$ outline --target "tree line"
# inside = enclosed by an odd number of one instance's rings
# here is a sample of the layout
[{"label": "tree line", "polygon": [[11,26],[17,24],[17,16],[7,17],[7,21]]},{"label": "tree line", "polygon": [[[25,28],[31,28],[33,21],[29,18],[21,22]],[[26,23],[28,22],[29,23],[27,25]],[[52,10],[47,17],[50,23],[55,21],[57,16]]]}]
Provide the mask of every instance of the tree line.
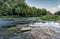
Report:
[{"label": "tree line", "polygon": [[[26,0],[0,0],[0,16],[12,16],[25,17],[39,17],[47,15],[52,15],[52,13],[51,12],[46,10],[47,9],[42,8],[42,9],[34,7],[27,6],[29,5],[24,1]],[[60,11],[56,12],[55,11],[55,15],[59,15],[60,13]]]}]

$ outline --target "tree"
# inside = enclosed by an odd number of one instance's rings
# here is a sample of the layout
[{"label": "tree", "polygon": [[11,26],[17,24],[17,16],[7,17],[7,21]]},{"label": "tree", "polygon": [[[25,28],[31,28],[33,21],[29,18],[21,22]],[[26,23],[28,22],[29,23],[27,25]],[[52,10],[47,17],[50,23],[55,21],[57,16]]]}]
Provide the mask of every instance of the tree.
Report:
[{"label": "tree", "polygon": [[51,15],[53,14],[49,11],[47,11],[47,15]]},{"label": "tree", "polygon": [[38,17],[42,16],[47,15],[47,12],[49,12],[45,9],[44,8],[42,9],[34,7],[31,7],[26,4],[25,0],[0,0],[0,16],[13,16],[26,17]]},{"label": "tree", "polygon": [[60,11],[58,11],[54,13],[56,14],[54,15],[60,15]]},{"label": "tree", "polygon": [[[25,12],[23,11],[24,9],[28,8],[27,4],[25,3],[25,0],[6,0],[6,1],[5,0],[1,0],[0,3],[2,2],[2,4],[0,5],[1,8],[0,8],[0,12],[1,14],[5,14],[5,15],[19,15],[21,13]],[[2,2],[3,1],[3,2]]]}]

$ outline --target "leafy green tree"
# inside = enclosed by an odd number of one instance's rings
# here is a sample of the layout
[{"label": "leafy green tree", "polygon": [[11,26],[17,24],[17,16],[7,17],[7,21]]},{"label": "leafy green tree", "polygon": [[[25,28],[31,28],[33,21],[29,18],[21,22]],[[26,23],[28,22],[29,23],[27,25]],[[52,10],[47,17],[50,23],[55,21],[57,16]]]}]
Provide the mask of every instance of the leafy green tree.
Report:
[{"label": "leafy green tree", "polygon": [[4,1],[0,7],[1,7],[0,12],[1,10],[0,14],[1,13],[5,15],[19,15],[19,14],[24,12],[24,8],[25,9],[28,7],[26,3],[25,4],[25,0],[5,0],[7,1],[3,0]]},{"label": "leafy green tree", "polygon": [[56,14],[54,15],[60,15],[60,11],[58,11],[54,13]]},{"label": "leafy green tree", "polygon": [[26,17],[38,17],[42,16],[47,15],[48,12],[50,15],[50,11],[49,13],[46,9],[42,8],[44,9],[40,9],[35,7],[31,7],[26,4],[25,0],[0,0],[0,16],[13,16]]}]

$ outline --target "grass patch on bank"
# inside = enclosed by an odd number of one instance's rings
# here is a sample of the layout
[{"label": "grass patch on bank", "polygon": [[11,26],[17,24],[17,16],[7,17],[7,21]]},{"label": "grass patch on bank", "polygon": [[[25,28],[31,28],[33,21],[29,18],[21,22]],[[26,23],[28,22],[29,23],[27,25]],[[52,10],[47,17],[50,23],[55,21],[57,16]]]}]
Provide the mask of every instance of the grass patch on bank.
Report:
[{"label": "grass patch on bank", "polygon": [[12,16],[0,16],[0,18],[20,18],[20,16],[12,15],[14,16],[10,15]]},{"label": "grass patch on bank", "polygon": [[56,21],[60,20],[60,16],[56,15],[48,15],[40,17],[41,20],[50,21]]}]

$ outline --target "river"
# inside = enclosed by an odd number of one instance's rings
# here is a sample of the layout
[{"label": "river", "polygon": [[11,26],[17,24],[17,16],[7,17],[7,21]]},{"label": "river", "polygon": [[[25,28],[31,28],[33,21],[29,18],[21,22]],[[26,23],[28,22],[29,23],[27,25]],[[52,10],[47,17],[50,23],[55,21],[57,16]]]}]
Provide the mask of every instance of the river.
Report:
[{"label": "river", "polygon": [[13,25],[17,25],[17,22],[28,22],[26,21],[30,22],[29,25],[30,26],[38,26],[45,27],[49,27],[60,28],[60,24],[57,22],[50,21],[38,22],[33,22],[35,23],[29,21],[34,21],[35,19],[35,21],[39,19],[35,17],[31,18],[32,17],[28,18],[19,18],[7,19],[8,18],[4,19],[0,18],[0,28],[4,26]]},{"label": "river", "polygon": [[17,25],[17,23],[20,23],[31,22],[32,20],[35,21],[40,17],[27,17],[29,18],[26,17],[24,18],[0,18],[0,28],[4,26],[15,25]]},{"label": "river", "polygon": [[[21,22],[30,21],[34,21],[34,20],[37,22],[31,22],[28,24],[31,28],[33,26],[37,26],[40,27],[38,26],[43,27],[47,27],[57,30],[55,31],[60,31],[60,24],[58,22],[50,21],[38,22],[36,21],[38,18],[37,19],[33,18],[17,18],[9,19],[11,18],[7,19],[2,19],[1,17],[0,22],[0,28],[4,26],[13,25],[17,25],[17,22]],[[60,33],[55,35],[56,37],[56,39],[60,39],[59,36],[60,38]],[[3,33],[5,34],[4,31]],[[2,37],[0,38],[2,39]],[[21,24],[20,23],[20,25],[21,25]],[[20,36],[19,35],[19,37],[20,37]],[[18,37],[17,36],[17,38],[18,38]]]}]

